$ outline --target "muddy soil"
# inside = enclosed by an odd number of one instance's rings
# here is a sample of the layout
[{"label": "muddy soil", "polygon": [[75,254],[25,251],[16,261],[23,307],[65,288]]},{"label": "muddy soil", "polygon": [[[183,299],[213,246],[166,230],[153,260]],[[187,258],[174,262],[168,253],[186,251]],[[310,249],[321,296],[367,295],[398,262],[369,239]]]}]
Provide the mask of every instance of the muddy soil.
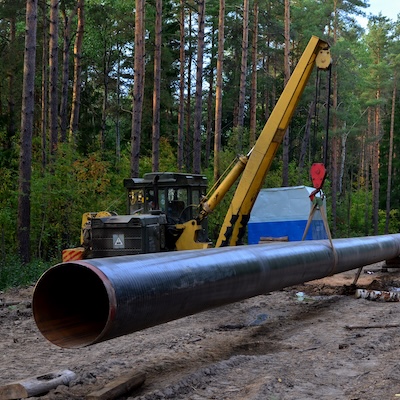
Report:
[{"label": "muddy soil", "polygon": [[[44,399],[84,399],[89,393],[101,389],[109,382],[132,371],[145,371],[146,379],[144,385],[121,398],[130,400],[177,399],[199,400],[212,399],[241,400],[246,399],[273,400],[277,399],[292,400],[357,400],[395,399],[400,397],[400,303],[357,299],[350,289],[356,272],[355,270],[215,309],[82,349],[62,349],[46,341],[37,329],[32,317],[30,305],[33,287],[15,289],[0,293],[0,385],[62,369],[69,369],[75,372],[77,377],[69,386],[61,386],[40,397]],[[382,290],[400,287],[400,268],[383,271],[381,265],[365,266],[357,287]]]}]

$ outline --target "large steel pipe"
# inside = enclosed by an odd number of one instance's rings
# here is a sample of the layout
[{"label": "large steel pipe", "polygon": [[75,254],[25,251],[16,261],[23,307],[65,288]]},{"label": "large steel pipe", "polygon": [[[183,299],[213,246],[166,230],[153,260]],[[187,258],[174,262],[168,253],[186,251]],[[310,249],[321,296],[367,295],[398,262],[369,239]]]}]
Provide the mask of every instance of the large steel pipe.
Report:
[{"label": "large steel pipe", "polygon": [[58,346],[70,348],[86,346],[209,309],[287,287],[396,257],[400,256],[400,234],[392,235],[334,240],[334,252],[327,240],[232,247],[96,259],[58,264],[45,272],[36,285],[32,304],[35,321],[42,334],[50,341]]}]

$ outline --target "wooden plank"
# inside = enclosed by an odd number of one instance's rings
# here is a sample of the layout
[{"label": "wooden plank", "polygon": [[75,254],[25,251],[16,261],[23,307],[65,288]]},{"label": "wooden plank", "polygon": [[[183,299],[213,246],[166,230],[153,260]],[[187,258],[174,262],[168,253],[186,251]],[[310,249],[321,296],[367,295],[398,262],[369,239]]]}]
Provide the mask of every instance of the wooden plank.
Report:
[{"label": "wooden plank", "polygon": [[103,389],[91,393],[85,398],[88,400],[112,400],[125,394],[130,392],[134,389],[142,385],[146,378],[146,374],[143,372],[139,372],[135,371],[128,374],[115,379],[107,384]]},{"label": "wooden plank", "polygon": [[281,237],[260,237],[259,244],[263,244],[277,242],[287,242],[288,240],[288,236],[285,236]]},{"label": "wooden plank", "polygon": [[0,400],[7,400],[25,398],[39,395],[47,392],[55,388],[60,385],[66,385],[76,377],[75,373],[69,370],[61,370],[38,376],[29,378],[8,384],[0,387]]},{"label": "wooden plank", "polygon": [[400,327],[400,324],[383,324],[381,325],[352,325],[354,326],[345,325],[345,328],[349,330],[366,329],[379,329],[396,328]]}]

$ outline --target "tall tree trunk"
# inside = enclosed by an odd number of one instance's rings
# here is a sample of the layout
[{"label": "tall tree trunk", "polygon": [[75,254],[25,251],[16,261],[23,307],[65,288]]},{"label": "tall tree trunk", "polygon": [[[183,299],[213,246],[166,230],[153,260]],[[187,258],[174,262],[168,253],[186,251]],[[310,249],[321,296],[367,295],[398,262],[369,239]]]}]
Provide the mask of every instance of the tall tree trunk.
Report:
[{"label": "tall tree trunk", "polygon": [[252,68],[251,91],[250,118],[250,147],[254,146],[256,139],[257,117],[257,75],[258,53],[258,15],[259,13],[258,0],[255,0],[253,7],[253,29],[252,52]]},{"label": "tall tree trunk", "polygon": [[100,149],[102,153],[105,149],[107,117],[108,105],[109,83],[110,56],[110,52],[108,51],[106,41],[104,42],[103,63],[103,97],[102,106],[101,125],[99,135],[99,139]]},{"label": "tall tree trunk", "polygon": [[19,252],[22,261],[26,263],[30,261],[30,205],[32,150],[33,125],[34,113],[34,87],[36,52],[37,11],[37,0],[27,0],[26,7],[26,24],[25,45],[24,64],[21,125],[20,153],[19,164],[18,212],[17,233]]},{"label": "tall tree trunk", "polygon": [[81,62],[82,56],[82,46],[83,40],[85,19],[84,8],[84,0],[79,0],[77,15],[78,13],[78,21],[76,34],[74,48],[74,72],[72,96],[72,101],[70,121],[69,134],[69,142],[75,143],[76,139],[76,135],[78,131],[79,125],[80,102],[81,94],[81,76],[82,66]]},{"label": "tall tree trunk", "polygon": [[311,131],[312,121],[315,114],[315,108],[316,104],[315,100],[310,103],[304,135],[302,141],[301,149],[299,157],[298,178],[298,183],[299,185],[304,181],[302,176],[304,169],[305,161],[307,153],[307,149],[310,142]]},{"label": "tall tree trunk", "polygon": [[142,114],[143,106],[144,77],[145,69],[144,58],[145,54],[144,29],[145,0],[136,0],[135,29],[135,42],[134,65],[134,78],[133,101],[132,130],[131,128],[131,177],[139,177],[139,161],[140,157],[141,135]]},{"label": "tall tree trunk", "polygon": [[341,152],[340,157],[341,157],[340,161],[340,165],[338,181],[338,193],[340,197],[342,195],[344,191],[343,186],[345,173],[345,169],[346,155],[347,151],[346,150],[347,146],[347,142],[348,136],[350,132],[348,131],[344,133],[343,133],[341,137]]},{"label": "tall tree trunk", "polygon": [[49,108],[50,139],[50,154],[54,154],[58,144],[58,37],[59,15],[59,8],[60,0],[51,0],[50,7],[50,19],[49,64]]},{"label": "tall tree trunk", "polygon": [[[372,179],[373,211],[373,223],[374,235],[378,235],[379,211],[379,192],[380,188],[379,177],[379,157],[380,145],[379,147],[381,128],[381,124],[380,107],[378,104],[375,108],[374,118],[375,136],[373,145],[372,156],[372,165],[371,169]],[[380,90],[378,90],[376,95],[377,100],[381,99],[380,98]]]},{"label": "tall tree trunk", "polygon": [[[334,60],[335,65],[329,73],[328,78],[329,80],[332,75],[332,106],[334,111],[332,122],[332,128],[334,135],[332,139],[332,152],[328,152],[333,154],[329,163],[327,150],[328,142],[325,146],[325,154],[327,154],[325,162],[328,171],[331,170],[331,231],[333,236],[336,236],[337,228],[337,199],[339,171],[338,173],[339,165],[339,161],[338,150],[340,146],[339,141],[341,140],[336,136],[339,129],[339,123],[337,115],[338,101],[338,78],[336,64]],[[333,44],[336,45],[338,32],[339,19],[338,0],[334,0],[334,7],[333,40]],[[328,82],[328,87],[330,86],[330,82]]]},{"label": "tall tree trunk", "polygon": [[203,75],[204,42],[205,16],[205,0],[198,0],[198,37],[197,56],[196,79],[195,107],[194,116],[193,150],[193,173],[201,173],[201,138],[202,116],[202,97]]},{"label": "tall tree trunk", "polygon": [[186,130],[185,143],[184,156],[186,169],[188,172],[191,168],[191,159],[193,140],[191,125],[192,121],[192,108],[191,104],[192,92],[192,71],[193,57],[192,34],[192,9],[190,6],[188,9],[189,13],[188,24],[188,35],[189,40],[188,47],[187,79],[186,117]]},{"label": "tall tree trunk", "polygon": [[[12,146],[13,139],[16,133],[15,103],[14,92],[15,94],[15,75],[14,64],[12,61],[11,67],[8,73],[8,101],[7,99],[8,107],[8,115],[7,136],[8,140],[7,143],[7,147],[11,148]],[[15,45],[16,33],[16,22],[15,18],[11,18],[10,21],[9,46],[11,48]]]},{"label": "tall tree trunk", "polygon": [[154,66],[154,78],[153,101],[153,115],[152,138],[152,171],[155,172],[159,170],[159,159],[160,123],[160,101],[161,79],[161,57],[162,35],[162,0],[156,0],[156,9],[155,32]]},{"label": "tall tree trunk", "polygon": [[389,143],[388,168],[387,188],[386,195],[386,213],[385,230],[385,234],[389,233],[390,212],[391,208],[391,197],[392,175],[393,153],[394,132],[395,112],[396,108],[397,80],[397,70],[394,73],[394,82],[392,96],[392,103],[390,124]]},{"label": "tall tree trunk", "polygon": [[63,51],[62,74],[61,90],[60,107],[60,136],[61,142],[66,142],[67,138],[68,122],[68,114],[67,110],[68,106],[68,98],[69,76],[70,51],[71,45],[71,32],[72,22],[77,12],[78,2],[69,16],[66,10],[65,2],[61,2],[61,11],[63,18]]},{"label": "tall tree trunk", "polygon": [[331,207],[332,213],[331,232],[333,236],[336,236],[337,224],[336,225],[337,207],[337,199],[338,185],[339,173],[338,169],[339,161],[340,145],[341,147],[340,141],[340,137],[334,136],[331,142],[331,148],[330,152],[331,156],[331,165],[332,163],[331,176],[332,183],[331,192]]},{"label": "tall tree trunk", "polygon": [[368,112],[368,121],[366,133],[365,144],[364,156],[365,160],[364,162],[365,168],[365,202],[364,225],[364,235],[367,236],[370,234],[370,228],[371,224],[370,215],[370,198],[369,194],[370,188],[370,181],[371,155],[371,146],[369,142],[372,136],[373,116],[373,111],[372,107],[369,107]]},{"label": "tall tree trunk", "polygon": [[[285,87],[290,78],[290,0],[285,0],[284,4],[285,6],[284,29],[284,38],[285,42],[284,55],[284,79]],[[289,161],[290,139],[290,128],[288,127],[285,133],[283,141],[283,159],[282,182],[282,186],[287,187],[289,184]]]},{"label": "tall tree trunk", "polygon": [[[263,114],[265,121],[267,121],[270,115],[270,110],[271,88],[267,87],[267,84],[263,91]],[[267,49],[267,53],[263,55],[263,66],[262,70],[265,71],[265,76],[267,80],[269,75],[270,61],[270,55],[268,50]],[[267,39],[267,44],[266,48],[268,49],[270,48],[270,44],[268,40]]]},{"label": "tall tree trunk", "polygon": [[121,98],[121,50],[119,42],[117,44],[118,57],[117,70],[116,94],[117,92],[117,105],[116,124],[115,122],[116,130],[116,143],[115,141],[116,149],[116,165],[118,170],[120,166],[121,156],[121,145],[120,120]]},{"label": "tall tree trunk", "polygon": [[213,105],[214,81],[214,74],[215,66],[214,61],[216,58],[216,54],[217,50],[215,44],[216,32],[215,20],[213,23],[211,35],[211,57],[210,72],[208,81],[209,89],[208,87],[207,110],[206,138],[205,155],[203,165],[208,166],[210,161],[211,153],[211,142],[213,139],[213,118],[215,114]]},{"label": "tall tree trunk", "polygon": [[177,160],[178,166],[178,170],[182,171],[184,164],[184,120],[185,122],[184,113],[184,107],[185,101],[184,97],[185,89],[185,27],[185,0],[181,0],[180,5],[180,58],[179,56],[180,64],[179,94],[178,122],[178,138],[177,142],[178,148]]},{"label": "tall tree trunk", "polygon": [[241,67],[239,92],[237,125],[238,131],[238,138],[239,152],[242,148],[242,138],[244,123],[244,116],[245,102],[247,73],[248,55],[248,44],[249,22],[249,0],[244,0],[243,5],[243,17],[242,40]]},{"label": "tall tree trunk", "polygon": [[220,154],[221,150],[222,108],[222,79],[224,55],[224,39],[225,4],[225,0],[220,0],[218,31],[218,53],[217,60],[216,83],[215,117],[214,149],[214,182],[218,181],[220,174]]},{"label": "tall tree trunk", "polygon": [[43,22],[42,25],[43,29],[42,62],[42,79],[41,106],[41,132],[42,154],[42,168],[44,172],[47,164],[47,130],[48,101],[48,90],[49,86],[48,75],[49,39],[48,26],[47,5],[47,1],[43,1],[41,4]]}]

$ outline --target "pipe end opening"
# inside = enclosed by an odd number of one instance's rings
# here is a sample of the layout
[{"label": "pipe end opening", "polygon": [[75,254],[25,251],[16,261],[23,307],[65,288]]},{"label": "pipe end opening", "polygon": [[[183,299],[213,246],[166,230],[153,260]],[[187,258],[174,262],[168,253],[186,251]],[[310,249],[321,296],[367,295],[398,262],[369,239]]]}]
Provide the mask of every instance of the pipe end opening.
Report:
[{"label": "pipe end opening", "polygon": [[99,338],[106,326],[110,315],[110,302],[106,286],[101,276],[88,267],[75,263],[64,263],[53,267],[43,274],[37,283],[34,291],[32,303],[33,315],[38,328],[44,337],[57,346],[68,348],[77,348],[92,344]]}]

